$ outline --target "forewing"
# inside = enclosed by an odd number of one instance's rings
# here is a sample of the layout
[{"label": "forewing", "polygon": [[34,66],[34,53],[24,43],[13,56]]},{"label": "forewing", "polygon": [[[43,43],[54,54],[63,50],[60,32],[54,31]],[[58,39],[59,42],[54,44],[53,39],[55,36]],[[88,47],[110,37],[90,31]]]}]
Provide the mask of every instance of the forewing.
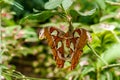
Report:
[{"label": "forewing", "polygon": [[[57,64],[59,68],[62,68],[64,66],[64,62],[66,62],[62,59],[60,58],[63,57],[64,57],[64,53],[63,55],[64,52],[64,48],[62,43],[61,47],[58,48],[57,45],[58,47],[58,42],[61,42],[62,39],[58,36],[61,35],[63,33],[65,33],[56,28],[52,27],[46,27],[44,31],[45,36],[47,39],[48,43],[52,50],[54,58],[55,59]],[[57,33],[53,35],[52,33],[54,32],[55,30]],[[60,56],[61,56],[62,57],[60,57]]]},{"label": "forewing", "polygon": [[71,70],[73,70],[77,65],[79,61],[81,55],[83,51],[82,51],[84,46],[86,45],[87,41],[87,31],[84,29],[76,29],[75,31],[74,29],[73,36],[76,31],[79,35],[80,36],[76,37],[74,36],[73,40],[74,38],[74,42],[75,50],[74,50],[71,62]]}]

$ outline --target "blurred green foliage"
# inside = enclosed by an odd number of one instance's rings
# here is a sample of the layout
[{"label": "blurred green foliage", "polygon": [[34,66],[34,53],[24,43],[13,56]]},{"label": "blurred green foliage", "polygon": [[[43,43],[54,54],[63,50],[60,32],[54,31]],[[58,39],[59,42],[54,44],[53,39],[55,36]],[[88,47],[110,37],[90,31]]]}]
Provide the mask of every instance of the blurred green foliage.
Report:
[{"label": "blurred green foliage", "polygon": [[[0,13],[0,24],[1,26],[0,31],[1,38],[0,45],[1,49],[0,58],[0,78],[7,80],[63,80],[116,80],[120,80],[120,48],[120,0],[58,0],[60,1],[52,0],[30,0],[32,1],[26,0],[0,0],[0,8],[1,6]],[[68,62],[65,63],[65,67],[62,69],[58,69],[55,64],[55,62],[51,53],[52,53],[48,45],[47,44],[46,40],[39,40],[38,38],[39,32],[43,27],[52,26],[56,26],[60,28],[63,27],[67,28],[68,24],[65,18],[63,17],[66,15],[65,12],[70,15],[71,15],[74,28],[78,27],[81,28],[81,27],[87,29],[92,37],[92,41],[88,44],[93,48],[91,49],[87,46],[85,46],[84,51],[80,59],[80,61],[77,67],[72,71],[68,70],[70,63]],[[97,53],[100,57],[95,56],[93,50],[97,52]],[[105,61],[107,65],[102,61],[101,62],[100,58]],[[62,8],[60,6],[61,4]]]}]

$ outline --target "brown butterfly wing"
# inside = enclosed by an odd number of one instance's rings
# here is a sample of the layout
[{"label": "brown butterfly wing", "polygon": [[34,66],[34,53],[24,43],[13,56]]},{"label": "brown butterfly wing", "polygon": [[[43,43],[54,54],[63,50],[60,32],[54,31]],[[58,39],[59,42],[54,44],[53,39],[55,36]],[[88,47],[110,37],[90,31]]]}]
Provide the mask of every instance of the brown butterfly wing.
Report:
[{"label": "brown butterfly wing", "polygon": [[75,48],[74,52],[71,54],[73,54],[71,62],[71,70],[73,70],[75,68],[79,61],[79,59],[83,51],[82,51],[84,46],[86,45],[87,41],[87,31],[84,29],[78,29],[74,30],[73,35],[75,31],[76,33],[77,32],[78,33],[80,37],[76,38],[75,36],[73,39],[75,41],[73,41]]},{"label": "brown butterfly wing", "polygon": [[[61,59],[62,56],[64,59],[64,51],[63,42],[59,48],[56,46],[58,46],[58,42],[62,42],[62,38],[59,37],[59,34],[60,36],[63,32],[56,28],[52,27],[46,27],[44,32],[45,36],[47,39],[48,43],[52,50],[54,58],[55,59],[57,64],[59,68],[62,68],[64,66],[64,62],[66,62],[62,59]],[[57,34],[56,35],[52,35],[53,30],[54,31],[57,31]],[[60,56],[61,56],[61,57],[60,57]]]}]

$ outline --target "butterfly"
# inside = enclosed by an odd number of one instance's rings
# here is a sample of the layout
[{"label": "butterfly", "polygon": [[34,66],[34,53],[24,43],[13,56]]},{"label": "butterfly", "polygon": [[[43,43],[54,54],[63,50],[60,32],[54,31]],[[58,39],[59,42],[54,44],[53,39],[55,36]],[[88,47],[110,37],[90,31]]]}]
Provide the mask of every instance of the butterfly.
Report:
[{"label": "butterfly", "polygon": [[[73,70],[77,65],[79,61],[80,57],[83,52],[83,49],[86,44],[87,44],[88,38],[88,34],[87,30],[80,28],[79,30],[79,28],[72,31],[69,31],[65,32],[55,27],[45,27],[41,32],[40,30],[40,34],[39,37],[41,38],[45,37],[47,39],[48,43],[48,44],[51,48],[53,55],[57,65],[59,68],[63,68],[64,66],[65,61],[69,59],[70,59],[71,64],[70,69]],[[67,56],[66,54],[67,52]]]}]

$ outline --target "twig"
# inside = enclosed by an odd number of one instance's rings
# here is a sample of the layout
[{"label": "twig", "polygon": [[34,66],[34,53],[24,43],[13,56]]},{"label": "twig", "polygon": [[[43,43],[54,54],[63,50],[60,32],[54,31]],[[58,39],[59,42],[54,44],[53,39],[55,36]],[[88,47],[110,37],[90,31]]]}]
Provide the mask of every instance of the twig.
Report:
[{"label": "twig", "polygon": [[95,55],[96,56],[106,65],[108,65],[108,63],[102,59],[92,47],[87,43],[87,46],[92,50]]},{"label": "twig", "polygon": [[102,66],[102,70],[114,67],[120,67],[120,64],[110,64],[112,65],[107,65],[103,67]]}]

